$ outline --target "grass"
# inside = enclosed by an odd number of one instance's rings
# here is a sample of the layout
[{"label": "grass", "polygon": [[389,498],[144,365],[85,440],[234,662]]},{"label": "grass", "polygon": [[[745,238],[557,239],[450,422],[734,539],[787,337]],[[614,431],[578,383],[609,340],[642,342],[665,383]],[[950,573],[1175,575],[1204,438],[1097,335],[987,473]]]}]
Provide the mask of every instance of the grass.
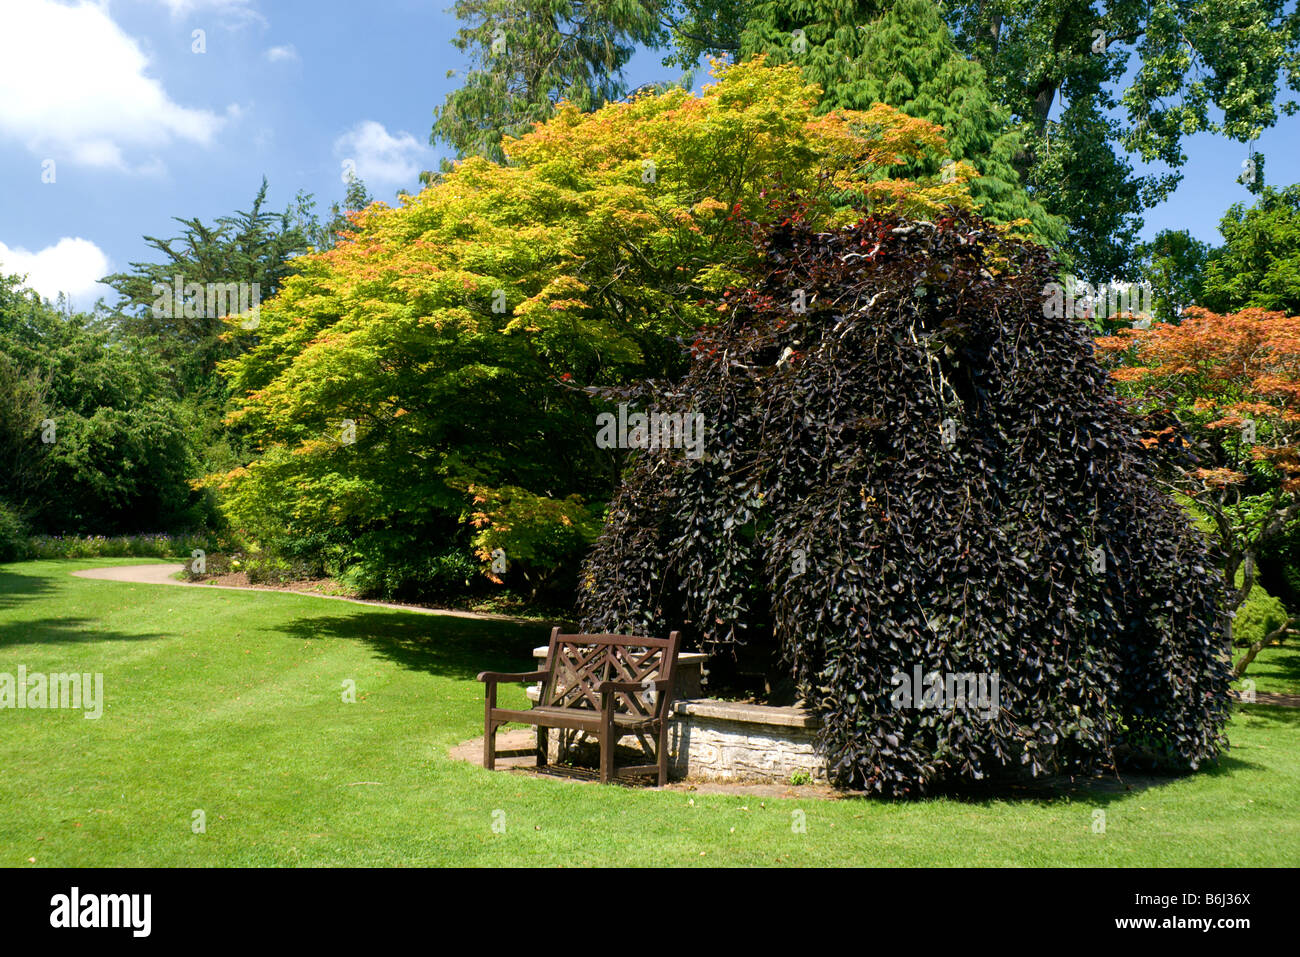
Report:
[{"label": "grass", "polygon": [[[106,704],[101,720],[59,710],[0,710],[0,866],[36,866],[453,865],[1293,865],[1300,857],[1300,709],[1244,706],[1231,724],[1232,750],[1213,768],[1193,776],[1033,796],[890,803],[872,800],[765,799],[599,786],[476,768],[447,758],[447,748],[480,734],[482,691],[476,671],[527,666],[531,647],[546,640],[544,628],[374,609],[296,594],[135,585],[68,577],[74,569],[132,561],[34,561],[0,567],[0,671],[103,672]],[[341,700],[346,678],[356,682],[356,704]],[[1105,835],[1091,831],[1096,809],[1105,810]],[[206,815],[206,833],[191,830],[195,810]],[[502,689],[506,700],[523,705],[522,688]],[[807,833],[795,832],[796,812],[802,812]]]}]

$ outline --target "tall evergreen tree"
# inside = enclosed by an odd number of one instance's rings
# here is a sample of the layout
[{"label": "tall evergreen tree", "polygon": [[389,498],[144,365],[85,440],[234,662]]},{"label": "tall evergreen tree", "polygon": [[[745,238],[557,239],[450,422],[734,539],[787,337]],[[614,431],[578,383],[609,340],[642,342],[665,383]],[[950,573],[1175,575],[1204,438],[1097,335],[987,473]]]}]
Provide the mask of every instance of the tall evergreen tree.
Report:
[{"label": "tall evergreen tree", "polygon": [[349,214],[365,209],[375,201],[362,179],[350,172],[345,179],[345,192],[342,200],[330,204],[328,221],[320,222],[314,214],[315,201],[309,194],[300,193],[297,199],[297,223],[309,239],[312,247],[318,251],[333,248],[341,238],[348,236],[356,231],[356,226]]},{"label": "tall evergreen tree", "polygon": [[185,309],[185,303],[174,303],[166,310],[157,309],[161,288],[174,289],[178,276],[182,284],[247,284],[251,295],[253,284],[261,301],[275,294],[292,268],[292,259],[310,248],[312,235],[319,231],[310,212],[311,199],[299,193],[294,205],[279,213],[266,209],[268,184],[264,178],[249,210],[219,218],[209,225],[196,218],[175,218],[184,227],[181,236],[165,239],[145,235],[146,242],[163,256],[156,262],[132,262],[130,271],[111,275],[101,281],[117,290],[120,298],[115,305],[120,331],[147,340],[172,367],[182,394],[201,393],[224,397],[224,387],[216,373],[216,363],[235,354],[239,346],[231,341],[225,317],[207,308]]},{"label": "tall evergreen tree", "polygon": [[864,3],[855,0],[766,0],[753,6],[751,16],[740,38],[741,57],[763,54],[774,62],[795,61],[808,79],[823,87],[822,109],[867,109],[875,102],[884,102],[912,116],[943,125],[952,160],[970,163],[981,175],[971,183],[971,191],[984,214],[997,221],[1030,220],[1038,237],[1053,244],[1065,238],[1065,226],[1022,188],[1014,163],[1024,146],[1007,110],[999,106],[990,91],[982,67],[961,55],[935,4],[927,0]]},{"label": "tall evergreen tree", "polygon": [[454,10],[464,25],[452,42],[459,49],[470,54],[472,64],[461,87],[452,92],[436,111],[430,142],[447,141],[461,156],[478,155],[502,161],[501,139],[504,135],[517,136],[552,116],[556,102],[565,99],[588,112],[627,92],[620,75],[638,43],[660,42],[662,0],[457,0]]}]

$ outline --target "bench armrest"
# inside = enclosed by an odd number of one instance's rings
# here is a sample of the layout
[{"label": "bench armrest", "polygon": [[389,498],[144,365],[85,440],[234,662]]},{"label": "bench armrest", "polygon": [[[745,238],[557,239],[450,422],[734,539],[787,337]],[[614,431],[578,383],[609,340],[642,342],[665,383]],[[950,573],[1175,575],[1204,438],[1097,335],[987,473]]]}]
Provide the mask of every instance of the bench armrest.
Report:
[{"label": "bench armrest", "polygon": [[485,683],[538,681],[549,675],[548,669],[529,672],[515,673],[482,672],[477,675],[477,680]]}]

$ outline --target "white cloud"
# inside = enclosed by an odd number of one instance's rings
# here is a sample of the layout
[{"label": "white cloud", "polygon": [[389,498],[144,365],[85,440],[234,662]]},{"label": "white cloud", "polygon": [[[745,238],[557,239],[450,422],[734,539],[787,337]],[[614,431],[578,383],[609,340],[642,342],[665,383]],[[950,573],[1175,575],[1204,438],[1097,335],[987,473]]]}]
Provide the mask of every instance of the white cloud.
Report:
[{"label": "white cloud", "polygon": [[98,280],[109,273],[109,259],[95,243],[85,239],[64,237],[54,244],[34,253],[21,248],[11,248],[0,241],[0,275],[27,274],[26,285],[52,301],[62,292],[83,308],[89,308],[95,298],[112,291],[98,284]]},{"label": "white cloud", "polygon": [[350,160],[355,163],[357,176],[368,184],[380,183],[387,184],[408,182],[415,179],[422,168],[418,159],[428,148],[409,133],[398,131],[395,136],[388,133],[383,124],[366,119],[334,141],[335,154],[344,161]]},{"label": "white cloud", "polygon": [[299,61],[299,56],[294,46],[290,43],[289,45],[275,46],[268,49],[265,55],[270,62]]},{"label": "white cloud", "polygon": [[136,41],[122,31],[101,5],[83,0],[71,6],[47,0],[5,0],[0,6],[0,136],[13,136],[39,156],[95,166],[129,168],[124,154],[129,150],[159,150],[179,142],[208,147],[226,119],[207,110],[187,108],[171,100],[160,81],[145,74],[149,62]]}]

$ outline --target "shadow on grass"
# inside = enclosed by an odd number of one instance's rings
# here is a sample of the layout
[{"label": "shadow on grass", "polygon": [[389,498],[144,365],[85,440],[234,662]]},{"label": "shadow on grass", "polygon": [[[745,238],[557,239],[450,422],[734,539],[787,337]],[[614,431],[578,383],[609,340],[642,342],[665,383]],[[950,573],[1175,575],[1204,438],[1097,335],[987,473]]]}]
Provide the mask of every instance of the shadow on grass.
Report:
[{"label": "shadow on grass", "polygon": [[1039,779],[1013,780],[1000,779],[980,784],[967,783],[934,789],[914,798],[886,799],[874,794],[857,792],[847,796],[851,799],[908,801],[941,800],[987,807],[995,803],[1034,803],[1047,805],[1067,800],[1090,806],[1102,806],[1152,788],[1160,787],[1183,778],[1188,775],[1158,775],[1121,772],[1119,776],[1080,777],[1050,776]]},{"label": "shadow on grass", "polygon": [[111,641],[133,641],[166,638],[170,636],[153,633],[126,633],[102,629],[92,630],[95,620],[83,618],[48,618],[0,624],[0,647],[11,648],[17,645],[40,645]]},{"label": "shadow on grass", "polygon": [[1273,725],[1279,727],[1300,728],[1300,708],[1255,703],[1257,704],[1237,704],[1236,713],[1269,722]]},{"label": "shadow on grass", "polygon": [[54,591],[54,586],[47,577],[22,574],[0,566],[0,610],[12,608],[25,601],[42,596]]},{"label": "shadow on grass", "polygon": [[[547,642],[550,626],[540,623],[521,623],[377,610],[337,616],[303,617],[278,627],[278,632],[299,640],[346,640],[367,643],[378,656],[402,667],[460,680],[471,680],[483,670],[524,671],[536,667],[530,650]],[[1002,801],[1054,803],[1065,799],[1098,808],[1138,793],[1202,775],[1217,776],[1260,772],[1263,766],[1230,751],[1196,773],[1162,774],[1125,770],[1118,776],[1083,778],[1052,777],[1037,781],[995,782],[982,786],[938,790],[924,796],[981,805]],[[1300,709],[1256,705],[1242,708],[1253,716],[1289,725],[1300,724]],[[845,794],[847,799],[874,799],[873,794]]]},{"label": "shadow on grass", "polygon": [[377,655],[402,667],[464,680],[473,680],[478,673],[485,670],[522,671],[534,668],[531,649],[548,641],[551,627],[540,623],[532,624],[386,611],[369,611],[345,616],[304,617],[278,627],[277,631],[298,639],[313,640],[339,639],[362,642],[370,645]]}]

